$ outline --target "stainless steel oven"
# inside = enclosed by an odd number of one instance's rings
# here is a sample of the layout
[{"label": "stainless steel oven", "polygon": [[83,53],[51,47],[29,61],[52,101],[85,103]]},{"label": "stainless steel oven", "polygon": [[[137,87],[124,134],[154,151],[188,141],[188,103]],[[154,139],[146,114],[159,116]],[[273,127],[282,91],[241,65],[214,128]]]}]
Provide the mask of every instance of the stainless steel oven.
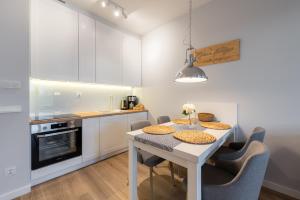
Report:
[{"label": "stainless steel oven", "polygon": [[70,120],[62,122],[41,124],[31,125],[31,136],[32,158],[32,170],[33,170],[49,165],[78,156],[82,155],[82,120]]}]

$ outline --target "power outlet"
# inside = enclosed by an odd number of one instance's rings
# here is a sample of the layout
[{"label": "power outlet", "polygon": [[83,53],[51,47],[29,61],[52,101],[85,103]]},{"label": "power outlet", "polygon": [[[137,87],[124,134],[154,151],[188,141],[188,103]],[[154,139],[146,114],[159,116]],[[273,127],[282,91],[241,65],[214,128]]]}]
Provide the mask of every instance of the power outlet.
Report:
[{"label": "power outlet", "polygon": [[12,176],[16,175],[17,172],[16,167],[17,166],[13,166],[11,167],[5,168],[5,175],[8,176]]}]

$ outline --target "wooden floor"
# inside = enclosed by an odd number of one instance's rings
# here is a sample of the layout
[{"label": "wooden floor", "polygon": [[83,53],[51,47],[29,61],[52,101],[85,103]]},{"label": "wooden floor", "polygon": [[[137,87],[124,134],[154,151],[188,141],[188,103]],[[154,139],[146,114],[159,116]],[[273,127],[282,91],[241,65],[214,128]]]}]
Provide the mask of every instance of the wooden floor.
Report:
[{"label": "wooden floor", "polygon": [[[16,199],[17,200],[103,200],[127,200],[128,198],[127,173],[128,167],[128,153],[124,153],[119,155],[98,163],[63,176],[33,187],[31,193]],[[179,178],[177,178],[175,187],[172,186],[167,163],[167,161],[158,166],[155,170],[157,174],[154,178],[154,186],[155,200],[165,200],[169,199],[176,200],[184,200],[186,195]],[[139,186],[138,190],[139,200],[145,200],[150,199],[149,176],[149,171],[147,167],[140,165],[139,164],[138,169],[139,174],[138,179]],[[266,189],[263,189],[260,196],[260,200],[282,200],[284,199],[291,200],[293,199]]]}]

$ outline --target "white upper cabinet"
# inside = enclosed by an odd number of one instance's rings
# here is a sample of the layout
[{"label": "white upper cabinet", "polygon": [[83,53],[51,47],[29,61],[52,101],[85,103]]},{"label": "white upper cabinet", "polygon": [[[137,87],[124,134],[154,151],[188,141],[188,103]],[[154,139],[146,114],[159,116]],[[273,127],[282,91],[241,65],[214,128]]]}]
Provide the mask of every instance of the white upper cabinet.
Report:
[{"label": "white upper cabinet", "polygon": [[57,1],[49,0],[32,0],[31,19],[31,76],[37,78],[55,80],[78,81],[78,13],[75,11],[67,7],[63,4]]},{"label": "white upper cabinet", "polygon": [[57,0],[31,0],[31,77],[41,79],[67,81],[75,81],[106,84],[132,86],[141,87],[141,41],[140,39],[121,32],[111,27],[68,7]]},{"label": "white upper cabinet", "polygon": [[96,24],[95,20],[85,15],[81,14],[79,14],[79,81],[83,82],[87,82],[94,83],[95,81],[95,72],[96,68],[95,61],[96,51],[95,47],[96,37]]},{"label": "white upper cabinet", "polygon": [[138,87],[141,86],[141,63],[141,40],[135,37],[127,35],[125,35],[123,39],[123,50],[122,55],[123,53],[123,84],[129,86],[134,86]]},{"label": "white upper cabinet", "polygon": [[96,82],[99,83],[107,84],[122,85],[123,81],[122,70],[122,33],[113,28],[99,22],[96,22]]}]

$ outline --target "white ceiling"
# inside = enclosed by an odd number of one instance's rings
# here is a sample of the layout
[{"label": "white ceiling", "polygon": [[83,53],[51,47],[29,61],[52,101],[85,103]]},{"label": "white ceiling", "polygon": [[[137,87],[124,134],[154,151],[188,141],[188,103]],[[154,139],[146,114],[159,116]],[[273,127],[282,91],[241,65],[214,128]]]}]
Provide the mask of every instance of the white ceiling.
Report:
[{"label": "white ceiling", "polygon": [[[101,8],[101,0],[68,0],[67,2],[74,4],[80,8],[92,13],[98,15],[111,22],[121,27],[137,34],[142,35],[167,22],[179,16],[186,14],[188,10],[188,0],[115,0],[113,1],[119,4],[125,8],[129,18],[125,19],[121,17],[117,18],[113,16],[111,7],[107,8]],[[203,5],[207,3],[212,0],[193,0],[193,9]]]}]

